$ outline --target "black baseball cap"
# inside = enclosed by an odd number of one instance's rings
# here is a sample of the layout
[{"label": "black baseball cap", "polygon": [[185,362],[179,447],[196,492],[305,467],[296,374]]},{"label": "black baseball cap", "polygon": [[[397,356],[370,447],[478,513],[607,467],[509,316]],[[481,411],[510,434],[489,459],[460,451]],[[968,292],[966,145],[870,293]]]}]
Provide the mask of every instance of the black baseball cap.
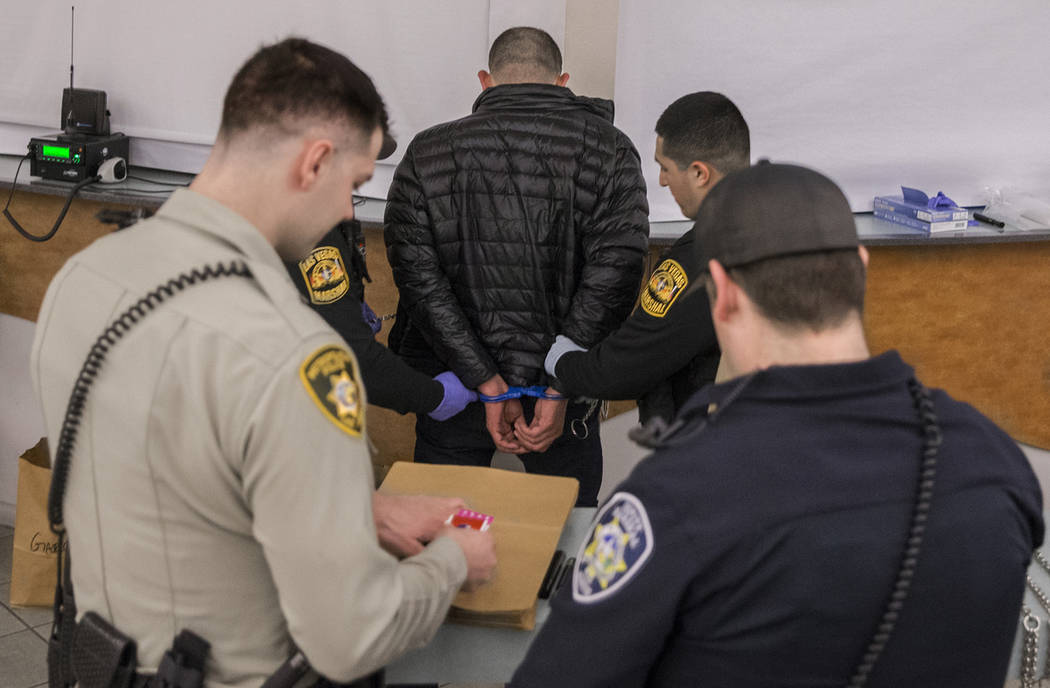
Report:
[{"label": "black baseball cap", "polygon": [[388,158],[396,151],[397,145],[396,141],[389,132],[383,131],[383,139],[380,150],[377,156],[377,160],[382,160]]},{"label": "black baseball cap", "polygon": [[774,257],[839,249],[856,248],[859,244],[853,215],[846,198],[837,185],[824,175],[805,167],[783,164],[761,163],[747,169],[731,173],[717,183],[701,204],[695,226],[695,255],[700,273],[707,272],[709,260],[715,259],[727,269]]}]

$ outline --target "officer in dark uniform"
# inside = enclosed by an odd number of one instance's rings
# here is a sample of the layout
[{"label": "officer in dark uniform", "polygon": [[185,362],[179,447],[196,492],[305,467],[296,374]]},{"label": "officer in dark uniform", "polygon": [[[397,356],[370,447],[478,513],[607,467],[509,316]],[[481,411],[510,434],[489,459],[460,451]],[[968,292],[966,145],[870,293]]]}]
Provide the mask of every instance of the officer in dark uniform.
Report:
[{"label": "officer in dark uniform", "polygon": [[374,339],[381,327],[380,320],[364,300],[364,281],[371,282],[365,259],[365,239],[358,220],[349,220],[336,225],[306,258],[298,262],[286,262],[286,268],[305,299],[344,339],[356,355],[370,403],[402,413],[426,414],[436,420],[442,421],[455,415],[477,398],[476,392],[466,389],[452,371],[444,372],[433,378],[412,368],[393,352]]},{"label": "officer in dark uniform", "polygon": [[[621,327],[588,351],[567,337],[559,336],[544,361],[547,372],[557,378],[556,388],[566,394],[601,399],[637,399],[642,423],[658,416],[668,423],[696,390],[715,380],[720,354],[704,290],[696,286],[692,258],[695,230],[691,229],[676,241],[656,268],[641,295],[639,306]],[[700,92],[681,97],[665,110],[657,122],[656,162],[660,165],[660,185],[668,187],[685,216],[694,219],[705,196],[724,175],[749,165],[749,129],[738,108],[721,93]]]},{"label": "officer in dark uniform", "polygon": [[646,458],[599,510],[567,583],[557,594],[548,619],[512,680],[513,688],[613,686],[842,686],[1003,686],[1032,550],[1043,540],[1041,491],[1031,468],[1015,442],[972,407],[923,386],[895,351],[871,357],[864,338],[862,318],[866,253],[857,241],[853,216],[844,195],[829,179],[803,167],[761,165],[728,175],[709,195],[697,217],[695,267],[709,293],[713,321],[731,379],[694,394]]}]

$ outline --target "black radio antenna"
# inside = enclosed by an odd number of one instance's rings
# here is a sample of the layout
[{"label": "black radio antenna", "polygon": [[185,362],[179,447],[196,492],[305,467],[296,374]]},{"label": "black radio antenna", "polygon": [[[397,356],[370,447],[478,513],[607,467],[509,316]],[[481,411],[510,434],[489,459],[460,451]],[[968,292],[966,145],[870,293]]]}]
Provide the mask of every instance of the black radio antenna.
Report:
[{"label": "black radio antenna", "polygon": [[74,80],[74,32],[75,10],[75,6],[71,6],[71,30],[70,53],[70,90],[74,88],[73,78]]}]

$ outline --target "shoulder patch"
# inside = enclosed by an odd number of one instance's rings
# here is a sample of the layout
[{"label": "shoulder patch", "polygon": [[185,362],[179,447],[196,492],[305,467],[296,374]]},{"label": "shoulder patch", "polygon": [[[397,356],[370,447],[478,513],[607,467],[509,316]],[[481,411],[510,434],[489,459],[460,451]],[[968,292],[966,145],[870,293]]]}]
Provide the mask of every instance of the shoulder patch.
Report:
[{"label": "shoulder patch", "polygon": [[640,303],[643,310],[653,317],[664,317],[676,299],[688,285],[688,278],[686,272],[678,262],[672,259],[666,259],[658,265],[641,296]]},{"label": "shoulder patch", "polygon": [[624,492],[618,492],[609,499],[596,516],[591,537],[581,548],[577,555],[572,584],[573,599],[578,603],[587,604],[597,602],[612,595],[626,584],[644,565],[650,556],[654,545],[652,529],[644,506],[634,495]]},{"label": "shoulder patch", "polygon": [[337,248],[330,246],[321,246],[316,248],[305,258],[299,262],[299,267],[308,290],[311,303],[321,305],[332,303],[343,297],[349,289],[349,277],[341,253]]},{"label": "shoulder patch", "polygon": [[329,345],[319,349],[305,359],[300,367],[300,377],[309,395],[325,416],[341,429],[354,437],[361,437],[365,422],[365,402],[355,359],[345,348]]}]

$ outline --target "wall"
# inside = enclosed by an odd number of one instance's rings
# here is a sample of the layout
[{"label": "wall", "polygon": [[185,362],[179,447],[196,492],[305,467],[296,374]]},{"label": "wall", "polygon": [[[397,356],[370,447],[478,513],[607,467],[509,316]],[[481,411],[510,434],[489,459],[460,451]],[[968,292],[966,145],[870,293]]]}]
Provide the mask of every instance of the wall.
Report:
[{"label": "wall", "polygon": [[[478,90],[473,75],[482,66],[486,40],[508,26],[520,23],[538,24],[564,38],[565,69],[571,73],[570,86],[579,93],[604,97],[619,96],[617,123],[635,131],[635,140],[644,162],[652,157],[652,125],[661,108],[687,90],[718,87],[734,96],[748,81],[727,82],[705,40],[698,37],[704,21],[721,18],[712,25],[736,37],[745,48],[754,44],[750,23],[742,28],[710,3],[670,0],[645,5],[638,0],[573,0],[520,3],[490,2],[485,19],[485,39],[470,47],[470,57],[435,71],[429,62],[427,74],[455,74],[466,83],[434,104],[411,100],[411,82],[377,80],[390,100],[415,104],[404,108],[431,122],[464,113]],[[90,219],[98,204],[77,201],[57,238],[47,246],[31,245],[0,225],[0,311],[17,317],[0,316],[0,500],[0,524],[14,499],[16,455],[34,443],[41,431],[33,406],[24,402],[28,388],[26,358],[39,298],[62,258],[107,230]],[[888,273],[876,283],[885,295],[872,297],[869,323],[879,348],[903,344],[892,328],[900,319],[895,302],[922,288],[922,281],[895,280]],[[1028,123],[1034,103],[1047,99],[1050,81],[1032,78],[1026,99],[1004,91],[988,121],[1009,123],[987,131],[1009,130],[1022,137],[1046,136],[1050,129]],[[380,468],[392,458],[407,457],[412,419],[377,409],[370,414],[381,451]],[[1050,4],[1027,0],[998,14],[985,15],[990,25],[1027,30],[1047,26]],[[370,267],[378,282],[367,293],[379,313],[392,312],[397,297],[388,282],[381,240],[374,229],[369,232]],[[35,228],[50,226],[60,204],[58,199],[17,193],[11,208]],[[1003,368],[999,379],[985,375],[978,378],[995,406],[984,409],[998,415],[1002,398],[1008,403],[1012,394],[997,392],[998,387],[1016,391],[1016,375]],[[745,109],[745,115],[753,118],[759,147],[772,140],[771,127],[780,124],[776,98],[769,98],[760,117]],[[924,371],[942,360],[936,341],[925,341],[913,349]],[[994,328],[983,328],[982,340],[990,354],[968,359],[977,366],[982,361],[1013,363],[1013,359],[996,356]],[[27,127],[0,130],[0,144],[24,146]],[[1045,384],[1033,392],[1045,403],[1047,371],[1032,368],[1028,385]],[[957,269],[954,277],[962,287],[985,267],[977,256],[967,272]],[[900,77],[938,85],[935,73],[924,68]],[[650,198],[666,206],[671,196],[650,178]],[[1002,50],[990,64],[1001,70],[1021,53]],[[797,81],[803,87],[810,74],[788,74],[782,86],[787,94]],[[1030,314],[1024,314],[1023,297],[1013,297],[1022,314],[1026,337],[1033,337]],[[779,44],[770,38],[760,50],[769,59]],[[1035,406],[1012,416],[1030,420],[1043,406]],[[1014,13],[1024,6],[1032,10],[1028,22],[1018,21]],[[854,154],[860,166],[871,162],[860,148]],[[797,8],[836,6],[808,0]],[[657,96],[645,88],[648,80],[662,89]],[[25,14],[38,3],[23,2],[17,8]],[[983,81],[995,81],[995,71],[983,70]],[[1045,40],[1025,47],[1032,50],[1045,50]],[[1027,147],[1030,152],[1042,153],[1034,138]],[[7,103],[0,100],[0,121],[5,120]],[[12,31],[13,22],[0,27],[0,36]],[[970,48],[975,41],[960,39],[959,44]],[[924,297],[934,301],[937,293],[931,289]],[[668,23],[669,11],[682,21]],[[769,16],[754,18],[767,27]],[[2,43],[1,52],[19,43]],[[62,83],[47,86],[56,94]],[[871,70],[883,64],[872,58]],[[953,159],[966,157],[960,148]],[[850,78],[846,68],[838,78]],[[969,103],[963,107],[970,122]],[[655,166],[642,165],[651,174]],[[946,339],[961,341],[949,333]]]},{"label": "wall", "polygon": [[12,525],[14,517],[18,456],[37,442],[44,433],[43,420],[27,372],[29,353],[34,330],[34,323],[20,318],[0,313],[0,379],[3,383],[0,399],[0,524]]},{"label": "wall", "polygon": [[[855,211],[871,211],[873,196],[899,194],[901,184],[923,189],[932,196],[940,189],[962,205],[985,204],[985,187],[1017,186],[1045,194],[1050,182],[1046,155],[1050,148],[1050,129],[1044,125],[1050,106],[1050,83],[1045,74],[1050,57],[1050,3],[1040,0],[989,3],[982,0],[895,0],[836,2],[821,0],[747,0],[620,0],[616,85],[619,124],[648,159],[655,143],[653,125],[663,108],[683,94],[699,90],[723,91],[738,105],[751,127],[752,157],[799,163],[821,170],[841,185]],[[655,188],[656,168],[647,167],[651,221],[679,219],[677,204]]]},{"label": "wall", "polygon": [[[417,128],[467,113],[479,87],[474,73],[483,67],[489,39],[511,25],[534,24],[551,32],[563,45],[566,69],[571,75],[570,87],[585,95],[612,97],[616,44],[616,0],[547,0],[527,4],[500,0],[489,4],[481,18],[484,29],[472,49],[455,53],[462,56],[441,64],[427,63],[424,71],[407,81],[376,75],[377,83],[389,102],[398,104],[392,113],[397,126]],[[92,217],[104,204],[76,200],[55,239],[44,244],[34,244],[17,236],[7,224],[0,221],[0,525],[13,523],[18,455],[37,441],[44,431],[28,374],[28,357],[36,315],[48,282],[68,256],[110,230]],[[375,462],[379,478],[392,460],[411,458],[414,418],[373,406],[369,410],[370,432],[378,450]],[[378,226],[369,226],[367,232],[369,268],[375,282],[368,288],[368,299],[378,313],[393,313],[397,299]],[[10,207],[22,224],[37,234],[52,224],[62,204],[61,198],[18,192]],[[436,107],[411,90],[419,80],[436,80],[437,75],[463,83],[441,97]],[[0,125],[0,151],[21,152],[28,136],[38,133],[32,126]],[[162,157],[174,152],[193,167],[206,153],[205,147],[170,142],[153,153]],[[9,102],[0,98],[0,124],[10,113]],[[63,9],[47,8],[61,24],[69,10]],[[49,92],[59,93],[62,83],[48,84]],[[373,61],[380,62],[384,52],[375,47]],[[9,22],[0,31],[12,32],[18,22]],[[614,406],[614,414],[631,407],[622,403]],[[22,7],[23,19],[27,20],[32,8]],[[389,324],[378,337],[385,343]],[[9,42],[1,51],[21,44]],[[230,74],[220,74],[223,85]]]},{"label": "wall", "polygon": [[[218,4],[197,0],[164,5],[123,0],[97,0],[79,9],[76,48],[79,85],[107,88],[115,126],[132,134],[132,157],[137,164],[196,172],[218,125],[219,102],[229,74],[258,43],[296,32],[344,50],[375,78],[389,106],[396,135],[406,140],[425,126],[465,114],[477,93],[476,71],[483,63],[490,40],[505,27],[522,23],[542,26],[563,42],[571,84],[591,95],[618,95],[618,122],[648,160],[653,152],[653,122],[665,106],[685,92],[707,89],[728,93],[752,123],[753,155],[803,163],[826,172],[844,187],[855,210],[870,210],[873,195],[895,193],[901,184],[947,193],[962,205],[983,203],[985,186],[1035,191],[1050,185],[1043,151],[1050,150],[1050,129],[1042,125],[1050,105],[1050,83],[1041,74],[1050,57],[1050,4],[1043,0],[989,3],[978,0],[895,0],[831,3],[821,0],[753,0],[744,4],[707,0],[495,0],[353,2],[324,0],[301,4],[229,0]],[[22,153],[27,134],[59,125],[59,92],[67,82],[65,40],[70,21],[67,5],[14,0],[0,22],[0,64],[19,64],[19,69],[0,70],[0,153]],[[656,185],[655,167],[648,166],[652,220],[678,220],[678,208]],[[381,164],[363,193],[384,199],[399,153]],[[103,36],[121,35],[119,54]]]},{"label": "wall", "polygon": [[[17,235],[5,220],[0,220],[0,524],[11,524],[16,491],[17,458],[22,452],[35,444],[44,433],[43,422],[29,376],[29,353],[37,314],[47,285],[68,256],[110,231],[110,227],[98,223],[93,216],[104,204],[78,200],[73,203],[63,224],[53,239],[44,243],[33,243]],[[11,200],[10,211],[28,231],[39,235],[53,224],[64,201],[60,197],[17,192]]]},{"label": "wall", "polygon": [[[218,127],[223,93],[233,72],[258,46],[289,35],[304,36],[345,53],[376,82],[388,108],[394,136],[406,142],[422,128],[467,114],[478,92],[477,69],[484,68],[490,41],[503,29],[523,23],[543,28],[564,46],[567,0],[457,0],[453,3],[418,0],[387,0],[380,2],[317,0],[307,3],[258,2],[254,0],[186,0],[176,3],[144,3],[133,0],[94,0],[76,7],[75,81],[78,86],[106,90],[113,128],[131,136],[131,161],[137,165],[195,173],[200,169]],[[18,0],[5,4],[4,21],[0,23],[0,64],[18,64],[18,70],[0,70],[0,153],[23,154],[27,136],[61,127],[60,93],[69,82],[70,5]],[[378,164],[373,180],[362,188],[362,193],[384,199],[399,153]]]}]

